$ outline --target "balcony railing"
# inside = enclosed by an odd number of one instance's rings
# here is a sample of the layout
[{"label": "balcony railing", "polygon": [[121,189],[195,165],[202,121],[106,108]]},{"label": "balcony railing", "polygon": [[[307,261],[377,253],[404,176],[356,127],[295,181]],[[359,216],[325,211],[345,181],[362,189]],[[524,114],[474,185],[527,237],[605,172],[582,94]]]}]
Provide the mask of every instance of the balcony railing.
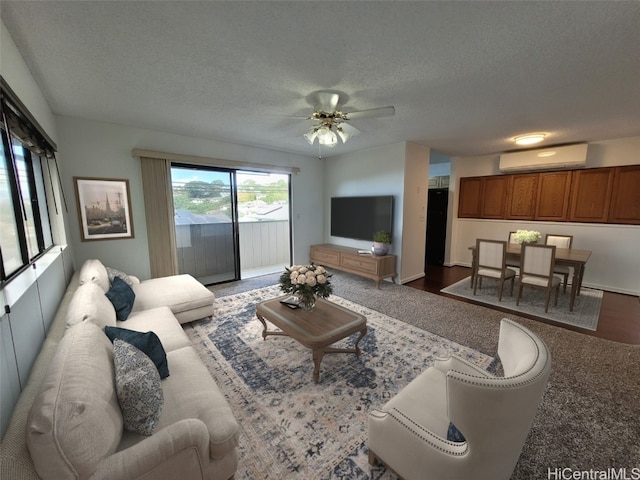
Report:
[{"label": "balcony railing", "polygon": [[[190,274],[205,284],[209,284],[234,279],[234,268],[235,264],[231,223],[208,223],[204,224],[176,225],[176,236],[179,272]],[[284,267],[290,265],[290,246],[289,221],[239,222],[239,245],[241,276],[243,278],[281,271]]]}]

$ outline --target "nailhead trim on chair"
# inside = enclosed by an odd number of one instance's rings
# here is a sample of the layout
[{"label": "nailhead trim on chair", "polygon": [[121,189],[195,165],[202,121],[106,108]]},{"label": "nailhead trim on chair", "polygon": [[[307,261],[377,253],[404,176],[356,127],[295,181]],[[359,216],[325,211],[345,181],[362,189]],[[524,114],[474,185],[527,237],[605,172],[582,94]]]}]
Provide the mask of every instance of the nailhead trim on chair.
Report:
[{"label": "nailhead trim on chair", "polygon": [[[462,443],[451,442],[438,436],[433,433],[426,430],[401,411],[395,408],[393,408],[387,413],[401,425],[419,438],[439,451],[455,456],[461,456],[466,454],[468,450],[468,445],[466,442]],[[459,447],[464,445],[464,449],[460,451],[449,450],[444,448],[439,444],[426,437],[433,437],[438,439],[439,441],[452,447]],[[406,424],[405,421],[411,424],[415,429]],[[397,413],[398,416],[394,415]]]},{"label": "nailhead trim on chair", "polygon": [[[485,381],[481,382],[471,381],[477,377],[453,370],[452,371],[461,375],[461,377],[456,377],[456,380],[469,384],[481,386],[489,388],[510,388],[514,386],[523,386],[534,381],[543,374],[545,370],[544,368],[535,376],[520,382],[510,382],[528,373],[531,369],[530,369],[517,375],[510,377],[496,377],[493,379],[489,379],[488,383]],[[536,350],[536,358],[531,367],[536,364],[540,355],[540,349],[533,337],[518,324],[514,322],[510,322],[511,325],[521,330],[534,345]],[[509,383],[502,383],[494,385],[490,384],[496,380],[503,382],[508,379]]]},{"label": "nailhead trim on chair", "polygon": [[[457,370],[453,368],[447,371],[451,371],[470,376],[476,376],[479,378],[499,378],[501,377],[496,377],[486,370],[476,365],[466,361],[466,366],[476,371],[479,375],[472,375],[468,373]],[[447,361],[450,357],[437,357],[435,360],[436,363],[440,361],[443,362]],[[446,373],[434,365],[434,368],[436,368],[442,372],[446,375]]]}]

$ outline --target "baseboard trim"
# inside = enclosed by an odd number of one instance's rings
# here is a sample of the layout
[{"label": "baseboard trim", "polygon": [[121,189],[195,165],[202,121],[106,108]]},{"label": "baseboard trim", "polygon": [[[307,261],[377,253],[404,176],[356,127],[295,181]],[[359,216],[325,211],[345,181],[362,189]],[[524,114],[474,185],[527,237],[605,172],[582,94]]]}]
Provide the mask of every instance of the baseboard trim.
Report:
[{"label": "baseboard trim", "polygon": [[407,278],[404,278],[400,280],[400,284],[405,284],[418,279],[425,277],[425,273],[423,271],[421,274],[417,274]]}]

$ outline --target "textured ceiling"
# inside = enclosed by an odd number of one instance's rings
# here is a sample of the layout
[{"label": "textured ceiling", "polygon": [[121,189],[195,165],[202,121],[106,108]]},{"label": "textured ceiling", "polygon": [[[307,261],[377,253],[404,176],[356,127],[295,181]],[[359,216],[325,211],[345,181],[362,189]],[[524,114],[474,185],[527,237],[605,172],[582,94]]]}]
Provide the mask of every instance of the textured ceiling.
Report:
[{"label": "textured ceiling", "polygon": [[543,2],[267,1],[145,1],[1,1],[1,17],[55,113],[316,156],[318,148],[307,145],[302,136],[311,123],[303,117],[313,112],[307,96],[320,89],[338,90],[348,98],[343,111],[394,105],[396,116],[351,121],[362,132],[346,144],[323,150],[323,157],[401,141],[416,142],[450,156],[482,155],[513,149],[512,136],[540,130],[549,134],[544,145],[640,136],[640,2]]}]

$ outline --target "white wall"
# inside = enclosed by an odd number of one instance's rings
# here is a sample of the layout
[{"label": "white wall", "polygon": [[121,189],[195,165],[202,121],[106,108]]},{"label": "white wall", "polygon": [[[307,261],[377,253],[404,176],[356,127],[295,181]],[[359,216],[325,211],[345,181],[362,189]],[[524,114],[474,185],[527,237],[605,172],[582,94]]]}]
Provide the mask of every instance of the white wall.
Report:
[{"label": "white wall", "polygon": [[57,143],[57,133],[54,116],[45,98],[23,59],[7,30],[4,22],[0,22],[0,72],[6,81],[42,127],[53,140]]},{"label": "white wall", "polygon": [[[471,265],[471,254],[468,247],[474,244],[476,238],[483,238],[507,239],[509,231],[520,229],[539,230],[542,234],[555,233],[573,235],[573,248],[591,250],[592,254],[586,266],[584,285],[625,294],[640,295],[640,256],[638,248],[640,244],[640,226],[563,222],[532,222],[503,220],[457,219],[459,178],[473,176],[494,175],[499,174],[499,155],[490,155],[470,158],[457,158],[452,161],[450,208],[446,265]],[[590,143],[587,158],[587,168],[640,164],[640,137],[626,138]]]},{"label": "white wall", "polygon": [[[336,196],[377,195],[394,195],[394,218],[392,243],[390,252],[398,256],[397,272],[401,284],[424,275],[425,225],[419,223],[420,216],[425,216],[428,179],[429,148],[403,142],[325,159],[325,209],[327,213],[325,221],[325,242],[370,250],[372,242],[330,236],[330,198]],[[414,193],[407,198],[404,188],[409,188]]]},{"label": "white wall", "polygon": [[408,143],[406,149],[404,180],[403,219],[401,273],[401,283],[406,283],[424,276],[426,240],[426,225],[429,170],[429,149],[416,144]]},{"label": "white wall", "polygon": [[[293,236],[294,262],[308,262],[309,245],[320,242],[323,237],[323,220],[322,162],[316,158],[233,144],[76,118],[59,116],[57,120],[60,138],[60,152],[64,160],[63,182],[74,214],[70,219],[70,241],[74,248],[76,264],[80,265],[87,258],[99,258],[107,265],[144,278],[149,278],[150,272],[144,203],[139,159],[133,157],[131,151],[135,148],[256,163],[300,167],[301,173],[292,176]],[[128,179],[130,184],[134,235],[133,239],[81,242],[80,232],[73,180],[73,176]]]}]

